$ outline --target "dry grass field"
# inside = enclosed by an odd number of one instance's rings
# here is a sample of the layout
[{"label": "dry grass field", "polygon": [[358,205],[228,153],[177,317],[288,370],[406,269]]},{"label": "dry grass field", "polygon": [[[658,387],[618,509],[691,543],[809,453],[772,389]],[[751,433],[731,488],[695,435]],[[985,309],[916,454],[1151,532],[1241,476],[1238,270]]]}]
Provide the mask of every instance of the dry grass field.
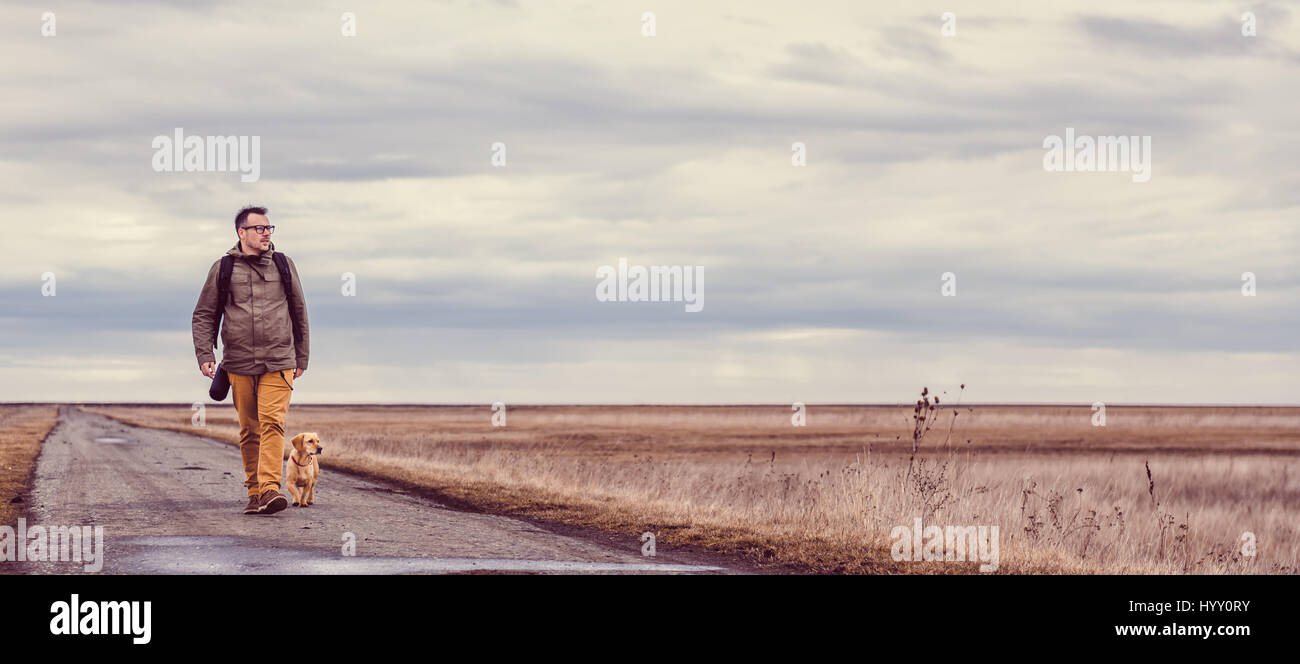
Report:
[{"label": "dry grass field", "polygon": [[0,524],[14,524],[25,512],[22,496],[29,486],[30,477],[42,442],[57,422],[57,405],[0,405]]},{"label": "dry grass field", "polygon": [[[808,406],[806,427],[793,427],[788,406],[511,406],[505,427],[493,427],[488,406],[292,406],[286,432],[317,431],[325,448],[323,468],[345,468],[425,487],[442,497],[487,511],[547,520],[635,539],[642,531],[655,531],[659,548],[689,547],[719,552],[772,570],[829,573],[974,573],[976,562],[895,562],[890,555],[892,529],[922,517],[925,524],[1000,527],[1000,573],[1296,573],[1300,536],[1295,519],[1300,503],[1300,408],[1110,406],[1105,427],[1095,427],[1087,406],[961,406],[944,404],[912,459],[913,406]],[[234,443],[238,437],[231,406],[207,407],[205,427],[193,427],[188,406],[85,406],[132,424],[186,431]],[[1252,533],[1255,555],[1242,555],[1246,532]],[[244,487],[234,482],[230,494],[239,499]],[[319,492],[330,491],[327,475]]]}]

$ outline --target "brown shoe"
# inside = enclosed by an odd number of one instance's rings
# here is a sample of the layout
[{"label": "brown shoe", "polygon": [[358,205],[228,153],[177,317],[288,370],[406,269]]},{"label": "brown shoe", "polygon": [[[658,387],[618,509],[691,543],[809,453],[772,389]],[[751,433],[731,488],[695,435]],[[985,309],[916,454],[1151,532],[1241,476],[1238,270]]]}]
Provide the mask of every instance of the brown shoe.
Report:
[{"label": "brown shoe", "polygon": [[285,496],[274,490],[269,490],[262,493],[258,503],[257,514],[273,514],[285,509],[288,505],[288,501]]},{"label": "brown shoe", "polygon": [[244,514],[257,514],[259,505],[259,500],[258,496],[249,496],[249,502],[244,511]]}]

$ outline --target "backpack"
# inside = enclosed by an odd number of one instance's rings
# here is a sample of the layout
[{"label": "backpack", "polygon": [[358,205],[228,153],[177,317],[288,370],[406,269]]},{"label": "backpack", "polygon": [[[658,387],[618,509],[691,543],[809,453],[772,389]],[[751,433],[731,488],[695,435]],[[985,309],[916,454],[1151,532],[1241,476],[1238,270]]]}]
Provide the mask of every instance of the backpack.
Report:
[{"label": "backpack", "polygon": [[[234,301],[230,289],[230,285],[233,269],[234,255],[226,254],[221,259],[218,277],[218,303],[216,313],[216,323],[213,329],[213,349],[217,348],[217,338],[219,334],[220,326],[227,300]],[[280,275],[292,323],[295,344],[300,345],[302,340],[302,336],[295,308],[292,276],[286,255],[276,251],[272,256],[275,265]]]}]

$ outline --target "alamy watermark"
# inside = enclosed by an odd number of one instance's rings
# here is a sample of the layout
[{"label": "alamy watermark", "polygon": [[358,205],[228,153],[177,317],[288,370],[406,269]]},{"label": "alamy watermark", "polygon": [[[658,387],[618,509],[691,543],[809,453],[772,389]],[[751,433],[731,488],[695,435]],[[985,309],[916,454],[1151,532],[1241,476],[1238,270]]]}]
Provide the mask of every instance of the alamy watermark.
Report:
[{"label": "alamy watermark", "polygon": [[652,557],[656,556],[656,538],[653,532],[647,531],[642,533],[640,538],[642,543],[641,553],[643,557]]},{"label": "alamy watermark", "polygon": [[1151,178],[1151,136],[1075,136],[1074,128],[1067,126],[1064,138],[1054,135],[1046,136],[1042,145],[1046,152],[1043,158],[1043,169],[1049,172],[1132,172],[1132,182],[1146,183]]},{"label": "alamy watermark", "polygon": [[29,528],[25,518],[18,518],[16,528],[6,525],[0,525],[0,562],[83,562],[84,572],[100,572],[103,564],[103,526],[47,526],[34,525]]},{"label": "alamy watermark", "polygon": [[601,302],[619,301],[624,302],[685,302],[685,312],[699,312],[704,308],[703,294],[704,266],[654,266],[628,265],[627,258],[621,257],[618,261],[618,268],[606,264],[597,268],[595,277],[599,280],[596,287],[596,299]]},{"label": "alamy watermark", "polygon": [[942,527],[935,525],[922,527],[922,519],[917,517],[912,527],[900,525],[892,529],[890,536],[893,541],[891,554],[894,561],[961,561],[980,562],[979,572],[995,572],[999,566],[999,526],[950,526]]},{"label": "alamy watermark", "polygon": [[151,640],[151,601],[95,601],[81,600],[79,594],[71,594],[69,601],[56,601],[51,604],[50,613],[54,615],[50,622],[50,634],[55,635],[131,635],[133,644],[148,644]]},{"label": "alamy watermark", "polygon": [[246,183],[260,180],[260,136],[185,136],[182,128],[175,128],[174,136],[156,135],[150,144],[156,151],[151,159],[154,172],[217,172],[224,171],[241,173],[240,181]]}]

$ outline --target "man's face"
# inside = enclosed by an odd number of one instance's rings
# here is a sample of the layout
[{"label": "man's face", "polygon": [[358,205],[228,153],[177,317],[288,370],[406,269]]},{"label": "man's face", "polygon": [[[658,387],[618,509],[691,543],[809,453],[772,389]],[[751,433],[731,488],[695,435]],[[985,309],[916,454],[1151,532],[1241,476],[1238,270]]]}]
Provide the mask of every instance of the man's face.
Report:
[{"label": "man's face", "polygon": [[245,253],[261,254],[270,248],[270,232],[260,233],[249,227],[271,225],[266,216],[254,213],[247,216],[243,226],[237,232]]}]

